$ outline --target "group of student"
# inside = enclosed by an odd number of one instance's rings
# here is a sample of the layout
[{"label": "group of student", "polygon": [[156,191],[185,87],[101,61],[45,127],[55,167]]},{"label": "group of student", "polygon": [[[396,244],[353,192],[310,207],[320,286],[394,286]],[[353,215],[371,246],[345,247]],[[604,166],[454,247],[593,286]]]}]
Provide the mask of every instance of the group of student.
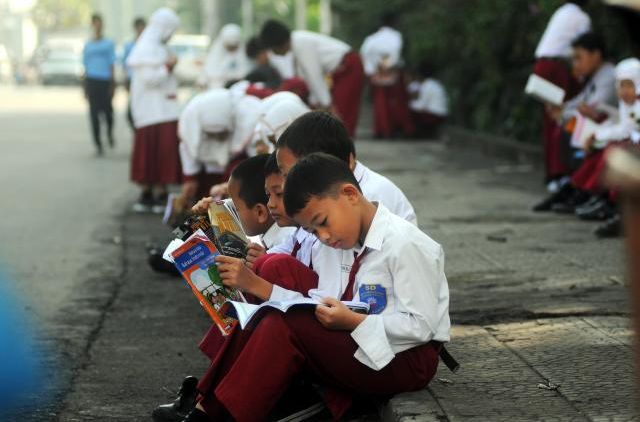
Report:
[{"label": "group of student", "polygon": [[[583,8],[588,0],[571,0],[564,3],[553,15],[536,49],[534,73],[565,90],[564,102],[561,106],[545,105],[543,128],[546,176],[550,195],[534,206],[533,210],[539,212],[550,211],[575,215],[582,220],[605,222],[594,230],[597,237],[613,237],[621,235],[621,223],[617,192],[604,186],[603,179],[607,154],[612,148],[636,148],[640,137],[640,61],[635,58],[626,58],[615,65],[609,61],[606,47],[602,37],[591,30],[591,20]],[[581,148],[574,147],[572,141],[585,119],[589,119],[600,124],[593,134],[588,136]]]},{"label": "group of student", "polygon": [[[434,376],[445,343],[450,340],[449,294],[442,247],[417,227],[416,213],[404,193],[391,181],[358,161],[353,136],[354,93],[360,94],[362,67],[360,56],[339,40],[306,31],[291,31],[278,21],[267,21],[258,39],[251,42],[253,57],[291,54],[314,102],[304,101],[298,93],[280,89],[286,78],[270,85],[246,81],[225,87],[213,86],[192,98],[181,113],[176,98],[177,83],[171,73],[176,61],[165,44],[180,22],[174,12],[165,7],[155,12],[130,53],[132,114],[136,128],[132,176],[144,188],[138,205],[147,207],[166,194],[166,185],[183,181],[180,198],[193,205],[191,213],[205,213],[215,196],[230,198],[246,234],[261,239],[248,245],[246,259],[218,256],[216,261],[223,284],[240,289],[254,303],[312,297],[323,303],[313,308],[294,308],[285,313],[267,310],[252,329],[236,329],[225,337],[214,323],[199,345],[212,364],[199,381],[192,376],[185,379],[177,401],[157,407],[152,413],[155,421],[276,420],[301,420],[326,408],[338,420],[357,402],[385,400],[397,393],[424,388]],[[352,312],[342,301],[356,300],[372,304],[368,315]],[[329,86],[323,76],[332,74],[333,83]],[[206,84],[220,82],[212,76]]]}]

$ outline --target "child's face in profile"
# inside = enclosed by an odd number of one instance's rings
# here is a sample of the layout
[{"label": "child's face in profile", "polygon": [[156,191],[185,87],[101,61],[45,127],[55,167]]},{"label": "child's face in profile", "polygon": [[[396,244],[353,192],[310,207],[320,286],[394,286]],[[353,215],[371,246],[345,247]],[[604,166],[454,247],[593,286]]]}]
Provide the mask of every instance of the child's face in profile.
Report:
[{"label": "child's face in profile", "polygon": [[296,226],[296,223],[288,217],[284,208],[283,197],[284,177],[279,173],[275,173],[265,177],[265,189],[268,199],[267,207],[272,217],[279,227]]},{"label": "child's face in profile", "polygon": [[630,80],[620,80],[618,87],[618,95],[621,100],[628,104],[633,104],[636,100],[636,88],[634,83]]},{"label": "child's face in profile", "polygon": [[286,180],[286,178],[290,169],[297,163],[298,159],[289,148],[283,147],[285,148],[278,148],[276,152],[276,157],[278,164],[278,166],[283,176]]},{"label": "child's face in profile", "polygon": [[240,186],[240,182],[232,178],[228,182],[228,191],[229,195],[232,200],[237,211],[242,225],[245,232],[248,236],[255,236],[263,234],[263,222],[261,222],[261,214],[258,209],[260,205],[257,205],[252,208],[248,207],[245,201],[239,196]]},{"label": "child's face in profile", "polygon": [[307,231],[313,233],[322,243],[333,248],[342,249],[351,249],[359,243],[362,226],[362,222],[360,202],[360,193],[354,185],[348,184],[343,184],[336,187],[335,192],[321,197],[313,196],[304,208],[294,216],[294,220]]}]

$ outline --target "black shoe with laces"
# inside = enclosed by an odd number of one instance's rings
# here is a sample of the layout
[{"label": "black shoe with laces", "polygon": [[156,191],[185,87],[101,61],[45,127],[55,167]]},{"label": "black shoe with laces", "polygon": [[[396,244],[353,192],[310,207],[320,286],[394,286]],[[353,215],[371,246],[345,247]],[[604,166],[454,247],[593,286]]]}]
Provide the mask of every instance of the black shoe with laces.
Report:
[{"label": "black shoe with laces", "polygon": [[576,207],[577,207],[587,202],[591,197],[589,193],[576,189],[574,189],[572,193],[564,200],[556,203],[551,206],[551,210],[557,213],[568,214],[575,213]]},{"label": "black shoe with laces", "polygon": [[594,204],[590,207],[583,207],[579,209],[576,209],[576,214],[580,219],[588,221],[603,221],[608,219],[612,217],[616,214],[616,208],[610,202],[605,199],[601,199],[600,201]]},{"label": "black shoe with laces", "polygon": [[[179,422],[185,420],[195,408],[197,395],[198,395],[197,387],[198,379],[192,376],[188,376],[183,381],[177,397],[174,402],[158,406],[153,410],[152,415],[154,422]],[[199,419],[194,419],[192,420],[196,421]]]},{"label": "black shoe with laces", "polygon": [[142,192],[138,201],[134,204],[132,208],[134,212],[143,213],[151,212],[154,202],[153,196],[151,192]]}]

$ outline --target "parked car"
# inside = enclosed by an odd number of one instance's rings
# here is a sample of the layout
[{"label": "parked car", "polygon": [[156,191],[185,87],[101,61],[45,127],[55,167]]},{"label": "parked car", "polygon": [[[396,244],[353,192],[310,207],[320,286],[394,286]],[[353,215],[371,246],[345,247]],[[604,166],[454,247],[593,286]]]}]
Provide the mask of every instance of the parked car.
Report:
[{"label": "parked car", "polygon": [[82,60],[82,56],[83,40],[72,38],[68,39],[62,38],[57,39],[50,39],[36,51],[36,61],[38,77],[42,85],[62,84],[80,84],[84,71]]},{"label": "parked car", "polygon": [[180,83],[189,85],[194,84],[202,71],[207,52],[210,42],[210,37],[206,35],[176,34],[170,39],[169,46],[177,57],[178,61],[174,70],[175,75]]}]

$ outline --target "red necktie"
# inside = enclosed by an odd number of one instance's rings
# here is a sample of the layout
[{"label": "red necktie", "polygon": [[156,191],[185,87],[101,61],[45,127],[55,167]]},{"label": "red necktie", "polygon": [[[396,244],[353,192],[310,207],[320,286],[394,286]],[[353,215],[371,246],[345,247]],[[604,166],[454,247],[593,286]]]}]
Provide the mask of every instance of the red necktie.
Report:
[{"label": "red necktie", "polygon": [[353,298],[353,292],[355,281],[356,275],[360,267],[361,260],[362,260],[368,251],[366,247],[365,249],[359,256],[354,250],[354,261],[351,268],[349,275],[348,283],[344,292],[340,300],[343,301],[351,301]]},{"label": "red necktie", "polygon": [[297,257],[297,253],[301,248],[301,244],[300,242],[296,240],[296,241],[293,248],[291,253],[291,257],[295,258]]}]

